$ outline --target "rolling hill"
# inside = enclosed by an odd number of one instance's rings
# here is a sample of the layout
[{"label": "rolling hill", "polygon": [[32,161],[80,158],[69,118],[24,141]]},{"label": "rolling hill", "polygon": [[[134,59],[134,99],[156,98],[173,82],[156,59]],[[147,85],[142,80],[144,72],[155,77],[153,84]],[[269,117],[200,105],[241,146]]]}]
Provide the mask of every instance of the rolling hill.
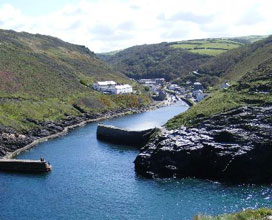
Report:
[{"label": "rolling hill", "polygon": [[[200,71],[205,71],[205,74],[214,74],[223,78],[221,80],[230,79],[232,86],[225,90],[221,89],[215,91],[207,98],[193,107],[185,113],[175,117],[167,123],[168,128],[175,128],[182,125],[193,126],[199,125],[204,120],[217,114],[223,113],[229,110],[245,106],[255,106],[260,107],[272,105],[272,100],[271,96],[272,90],[272,37],[268,37],[268,38],[238,49],[233,50],[214,58],[200,68]],[[267,119],[271,121],[271,117]]]},{"label": "rolling hill", "polygon": [[[136,46],[128,48],[124,50],[116,51],[102,54],[98,54],[99,57],[112,65],[115,70],[119,71],[128,76],[135,79],[144,78],[164,77],[167,81],[175,80],[178,84],[182,84],[182,82],[189,80],[194,80],[195,76],[191,74],[193,70],[198,70],[201,65],[206,63],[218,55],[226,53],[229,50],[243,46],[259,40],[263,38],[263,36],[247,36],[249,37],[229,38],[224,38],[204,39],[183,41],[175,42]],[[215,75],[209,75],[205,78],[200,79],[209,86],[214,81],[218,81]]]},{"label": "rolling hill", "polygon": [[14,31],[0,30],[0,129],[8,127],[18,130],[29,130],[39,125],[31,122],[36,121],[44,122],[47,121],[57,121],[69,116],[75,116],[80,115],[84,112],[89,113],[95,113],[128,107],[134,107],[144,104],[148,101],[148,97],[144,95],[131,95],[131,97],[126,96],[119,99],[109,95],[104,95],[94,91],[90,86],[94,82],[98,80],[114,80],[120,83],[131,82],[126,76],[113,70],[109,65],[102,61],[92,52],[84,46],[74,45],[53,37],[36,34],[34,35],[23,32],[19,33]]},{"label": "rolling hill", "polygon": [[112,55],[107,56],[103,55],[102,58],[110,64],[117,70],[132,78],[138,79],[141,78],[146,78],[163,77],[167,80],[172,80],[179,76],[195,69],[201,64],[208,60],[210,56],[191,53],[183,49],[177,49],[173,48],[167,43],[161,43],[159,44],[145,45],[132,47],[119,52]]},{"label": "rolling hill", "polygon": [[272,37],[269,37],[251,44],[249,44],[239,48],[231,50],[225,53],[215,57],[211,59],[207,62],[201,65],[200,66],[198,72],[204,75],[207,75],[221,77],[225,82],[226,80],[233,81],[237,81],[242,77],[248,72],[255,68],[260,64],[271,57],[272,46],[271,41],[272,43]]}]

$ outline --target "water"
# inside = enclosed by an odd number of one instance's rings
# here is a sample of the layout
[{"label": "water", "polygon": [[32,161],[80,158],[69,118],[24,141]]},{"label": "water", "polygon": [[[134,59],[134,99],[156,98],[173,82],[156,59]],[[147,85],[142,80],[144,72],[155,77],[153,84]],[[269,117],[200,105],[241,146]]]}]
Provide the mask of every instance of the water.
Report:
[{"label": "water", "polygon": [[[97,141],[96,136],[97,123],[93,123],[84,127],[73,130],[68,135],[41,144],[30,151],[19,156],[19,158],[26,158],[39,159],[42,155],[52,163],[54,169],[51,173],[39,175],[0,173],[0,220],[37,219],[59,219],[74,219],[79,220],[83,219],[146,220],[177,220],[190,219],[198,213],[219,214],[241,210],[245,208],[254,208],[272,205],[272,193],[271,186],[256,186],[252,185],[242,186],[232,186],[206,181],[193,179],[173,180],[169,179],[163,180],[152,180],[139,177],[135,174],[133,162],[139,150],[124,146],[120,146]],[[112,124],[117,126],[135,129],[147,128],[164,124],[167,120],[180,112],[185,111],[186,107],[179,105],[167,107],[137,115],[128,116],[121,118],[104,121],[105,124]]]}]

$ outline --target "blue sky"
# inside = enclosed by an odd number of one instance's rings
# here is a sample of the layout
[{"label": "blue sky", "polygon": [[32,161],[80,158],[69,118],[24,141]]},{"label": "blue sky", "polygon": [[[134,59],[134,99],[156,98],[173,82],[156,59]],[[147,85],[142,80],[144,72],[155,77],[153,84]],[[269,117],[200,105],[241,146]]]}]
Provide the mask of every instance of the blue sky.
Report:
[{"label": "blue sky", "polygon": [[272,0],[166,0],[52,0],[0,0],[0,28],[33,33],[37,33],[55,36],[69,42],[87,46],[93,51],[98,52],[104,52],[121,49],[131,46],[148,43],[156,43],[166,41],[174,41],[214,37],[229,37],[251,35],[267,35],[272,33],[272,15],[271,11],[272,5]]}]

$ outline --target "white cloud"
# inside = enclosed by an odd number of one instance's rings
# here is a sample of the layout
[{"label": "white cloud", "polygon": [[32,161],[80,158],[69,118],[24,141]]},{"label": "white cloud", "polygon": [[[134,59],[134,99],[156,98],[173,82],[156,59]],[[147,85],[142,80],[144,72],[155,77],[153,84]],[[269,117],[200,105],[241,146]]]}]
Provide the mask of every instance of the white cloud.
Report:
[{"label": "white cloud", "polygon": [[210,37],[239,36],[253,34],[272,34],[272,14],[270,10],[272,5],[271,0],[230,0],[226,1],[216,0],[170,0],[166,1],[162,0],[125,0],[100,0],[98,1],[82,1],[75,4],[66,5],[60,10],[52,12],[45,16],[27,16],[19,8],[15,8],[9,4],[0,5],[0,28],[44,34],[55,36],[69,42],[88,46],[92,50],[96,52],[109,51],[146,43],[155,43],[165,41],[169,41]]}]

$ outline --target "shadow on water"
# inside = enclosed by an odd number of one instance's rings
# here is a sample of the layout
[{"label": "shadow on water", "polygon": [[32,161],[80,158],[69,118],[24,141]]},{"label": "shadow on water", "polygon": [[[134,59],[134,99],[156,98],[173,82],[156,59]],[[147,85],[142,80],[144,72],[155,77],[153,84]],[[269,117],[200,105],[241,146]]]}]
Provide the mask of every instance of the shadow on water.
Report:
[{"label": "shadow on water", "polygon": [[12,177],[18,177],[33,178],[44,179],[48,178],[48,176],[52,173],[48,172],[39,173],[41,172],[34,173],[32,172],[21,172],[19,173],[15,171],[1,171],[1,173],[3,173],[5,175]]},{"label": "shadow on water", "polygon": [[108,147],[114,150],[121,151],[119,150],[126,151],[131,151],[135,152],[135,151],[139,152],[141,147],[142,147],[144,146],[136,145],[132,145],[122,144],[112,143],[107,141],[101,140],[97,140],[98,143],[106,147]]}]

